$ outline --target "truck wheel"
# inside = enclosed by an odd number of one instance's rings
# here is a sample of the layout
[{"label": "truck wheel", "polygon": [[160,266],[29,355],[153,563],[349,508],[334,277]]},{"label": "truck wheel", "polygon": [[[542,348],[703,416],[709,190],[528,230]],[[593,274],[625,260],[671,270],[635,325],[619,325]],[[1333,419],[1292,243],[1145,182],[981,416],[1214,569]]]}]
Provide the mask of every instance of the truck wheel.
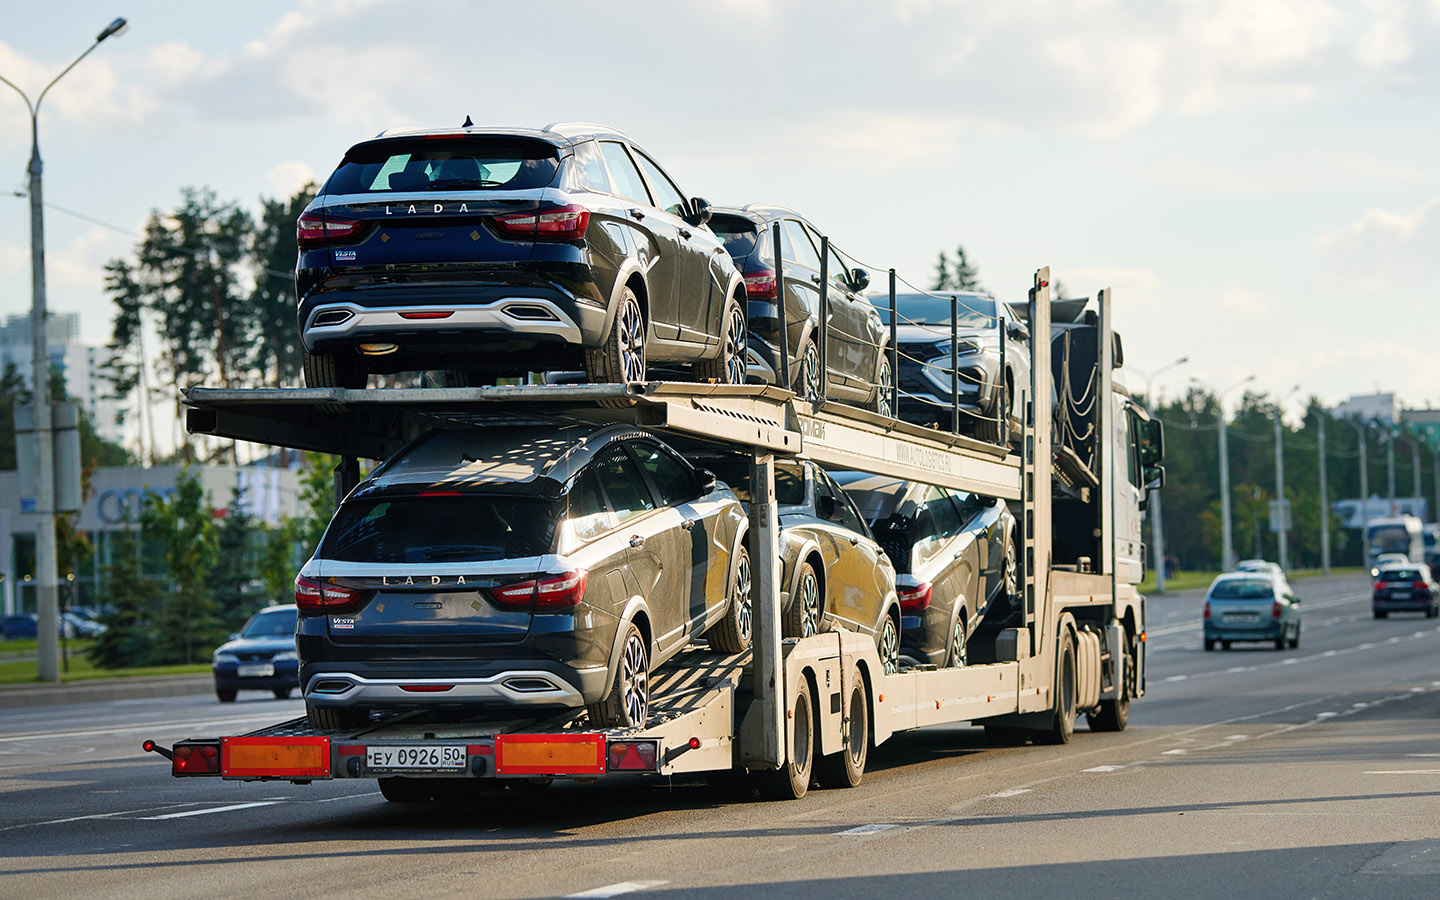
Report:
[{"label": "truck wheel", "polygon": [[649,655],[644,638],[638,627],[632,622],[627,627],[622,640],[621,656],[610,691],[604,699],[588,708],[589,715],[595,725],[602,728],[642,727],[648,719]]},{"label": "truck wheel", "polygon": [[585,367],[589,382],[611,384],[644,381],[646,376],[646,325],[643,312],[634,291],[626,285],[622,290],[616,315],[610,332],[601,347],[584,351]]},{"label": "truck wheel", "polygon": [[343,355],[328,353],[313,353],[305,352],[303,360],[303,369],[306,386],[314,388],[332,388],[363,389],[367,386],[368,376],[358,360],[349,355]]},{"label": "truck wheel", "polygon": [[769,800],[790,800],[802,798],[807,791],[811,781],[815,746],[815,722],[814,709],[808,680],[802,676],[799,680],[798,690],[792,695],[793,707],[791,720],[792,734],[786,762],[779,770],[761,773],[761,791]]},{"label": "truck wheel", "polygon": [[726,613],[704,634],[711,650],[729,654],[741,653],[750,647],[752,631],[752,576],[748,552],[742,545],[737,558],[735,574]]},{"label": "truck wheel", "polygon": [[850,675],[851,683],[844,731],[845,745],[840,751],[824,756],[819,760],[818,769],[820,783],[828,787],[851,788],[858,786],[862,780],[867,760],[870,735],[865,685],[859,669],[855,667]]},{"label": "truck wheel", "polygon": [[727,301],[722,321],[722,337],[721,352],[712,359],[698,361],[694,366],[694,373],[699,381],[721,384],[746,384],[748,339],[746,318],[739,302],[733,297]]},{"label": "truck wheel", "polygon": [[411,803],[428,801],[432,799],[432,789],[425,780],[400,777],[378,778],[378,784],[382,795],[386,801],[394,803]]},{"label": "truck wheel", "polygon": [[306,703],[306,715],[311,727],[324,732],[339,732],[361,727],[369,721],[369,709],[319,707]]},{"label": "truck wheel", "polygon": [[1138,677],[1134,639],[1127,634],[1124,652],[1124,665],[1125,669],[1122,688],[1118,699],[1101,701],[1098,712],[1087,715],[1087,723],[1091,732],[1121,732],[1127,728],[1131,700],[1138,692]]},{"label": "truck wheel", "polygon": [[237,689],[223,689],[217,687],[215,692],[219,702],[226,703],[230,703],[235,702],[237,695]]},{"label": "truck wheel", "polygon": [[796,582],[796,586],[785,614],[782,631],[783,637],[809,637],[819,633],[824,614],[824,600],[821,594],[819,580],[812,565],[808,561],[802,564]]},{"label": "truck wheel", "polygon": [[1068,743],[1073,735],[1076,713],[1077,666],[1074,639],[1070,631],[1065,628],[1061,638],[1056,677],[1054,719],[1049,728],[1035,735],[1037,743],[1060,745]]}]

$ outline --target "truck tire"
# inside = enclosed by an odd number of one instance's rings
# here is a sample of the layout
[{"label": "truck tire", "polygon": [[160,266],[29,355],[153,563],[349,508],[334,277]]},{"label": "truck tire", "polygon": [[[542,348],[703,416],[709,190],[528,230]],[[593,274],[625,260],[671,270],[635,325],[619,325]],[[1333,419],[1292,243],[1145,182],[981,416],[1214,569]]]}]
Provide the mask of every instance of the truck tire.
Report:
[{"label": "truck tire", "polygon": [[1075,643],[1072,633],[1067,628],[1062,631],[1057,660],[1054,715],[1051,726],[1035,735],[1037,743],[1060,745],[1068,743],[1073,735],[1076,716],[1077,669]]},{"label": "truck tire", "polygon": [[751,644],[753,615],[752,596],[752,575],[748,551],[742,546],[737,557],[736,568],[727,609],[723,616],[706,632],[705,637],[710,648],[715,651],[727,654],[737,654],[749,649]]},{"label": "truck tire", "polygon": [[812,779],[816,743],[814,706],[808,681],[803,675],[799,680],[798,690],[791,698],[793,702],[792,735],[787,754],[787,762],[777,770],[760,773],[760,785],[762,794],[769,800],[794,800],[805,796]]},{"label": "truck tire", "polygon": [[378,784],[382,795],[386,801],[394,803],[408,803],[425,802],[433,799],[433,788],[423,779],[417,779],[401,777],[387,777],[378,779]]},{"label": "truck tire", "polygon": [[821,757],[817,766],[818,779],[825,787],[852,788],[860,785],[866,766],[870,736],[868,706],[864,682],[859,669],[855,668],[851,671],[845,727],[843,734],[845,745],[840,751]]},{"label": "truck tire", "polygon": [[1138,673],[1136,669],[1136,656],[1134,638],[1127,633],[1124,651],[1124,676],[1122,689],[1118,698],[1114,700],[1101,700],[1098,712],[1087,714],[1087,723],[1091,732],[1121,732],[1127,728],[1131,700],[1138,692]]},{"label": "truck tire", "polygon": [[621,655],[610,690],[601,701],[588,707],[588,712],[593,724],[600,728],[643,727],[648,719],[649,681],[649,651],[640,629],[631,621],[623,634]]},{"label": "truck tire", "polygon": [[311,727],[324,732],[339,732],[361,727],[369,720],[369,710],[365,709],[319,707],[306,703],[306,715]]},{"label": "truck tire", "polygon": [[721,351],[714,359],[702,360],[695,363],[693,370],[698,381],[720,384],[746,384],[748,336],[746,317],[740,303],[733,296],[726,303],[722,320]]}]

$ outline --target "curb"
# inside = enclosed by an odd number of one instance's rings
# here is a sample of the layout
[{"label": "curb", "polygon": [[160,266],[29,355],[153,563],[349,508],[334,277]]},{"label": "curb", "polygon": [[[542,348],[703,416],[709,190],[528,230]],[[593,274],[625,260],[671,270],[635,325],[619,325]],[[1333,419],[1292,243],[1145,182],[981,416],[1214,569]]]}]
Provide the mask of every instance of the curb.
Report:
[{"label": "curb", "polygon": [[52,705],[88,703],[118,700],[197,695],[211,693],[214,689],[213,675],[205,672],[189,675],[95,679],[57,684],[35,684],[0,686],[0,709]]}]

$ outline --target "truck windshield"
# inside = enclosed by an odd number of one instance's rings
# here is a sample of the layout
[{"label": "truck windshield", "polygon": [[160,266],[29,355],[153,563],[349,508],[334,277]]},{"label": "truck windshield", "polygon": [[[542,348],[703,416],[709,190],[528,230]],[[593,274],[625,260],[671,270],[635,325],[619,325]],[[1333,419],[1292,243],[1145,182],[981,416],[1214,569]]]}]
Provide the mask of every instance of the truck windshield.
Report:
[{"label": "truck windshield", "polygon": [[318,558],[351,562],[412,563],[474,562],[535,557],[551,551],[555,530],[554,503],[537,498],[496,497],[481,495],[416,496],[363,498],[343,505],[328,527],[317,554]]},{"label": "truck windshield", "polygon": [[1395,552],[1405,553],[1411,549],[1411,533],[1403,527],[1393,525],[1373,528],[1370,533],[1370,544],[1374,553]]},{"label": "truck windshield", "polygon": [[1211,599],[1261,599],[1273,596],[1274,590],[1273,586],[1269,581],[1242,579],[1233,579],[1218,582],[1214,585],[1210,595]]}]

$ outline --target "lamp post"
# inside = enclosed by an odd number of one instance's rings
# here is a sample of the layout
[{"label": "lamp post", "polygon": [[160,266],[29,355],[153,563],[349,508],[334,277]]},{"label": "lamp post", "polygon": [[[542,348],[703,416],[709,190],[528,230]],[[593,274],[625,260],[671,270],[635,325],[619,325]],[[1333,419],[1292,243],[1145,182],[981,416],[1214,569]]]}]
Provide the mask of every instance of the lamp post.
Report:
[{"label": "lamp post", "polygon": [[[1166,590],[1166,559],[1162,516],[1161,491],[1156,491],[1149,497],[1149,508],[1147,514],[1151,521],[1152,539],[1152,555],[1156,576],[1155,593],[1164,594]],[[1183,356],[1163,366],[1146,376],[1145,400],[1153,409],[1155,402],[1152,387],[1154,379],[1163,373],[1188,362],[1188,356]]]},{"label": "lamp post", "polygon": [[41,103],[50,89],[107,38],[123,33],[129,25],[124,18],[116,18],[99,33],[92,44],[43,88],[33,103],[21,88],[1,76],[0,81],[14,89],[25,102],[31,118],[32,146],[28,168],[31,227],[32,307],[30,318],[33,357],[32,388],[36,455],[36,551],[35,570],[38,631],[37,667],[39,680],[59,681],[59,626],[57,588],[57,551],[55,529],[52,411],[50,394],[45,271],[42,177],[43,167],[38,144],[38,116]]},{"label": "lamp post", "polygon": [[1419,444],[1418,437],[1405,428],[1397,439],[1410,444],[1412,463],[1412,495],[1418,502],[1422,496],[1421,487]]},{"label": "lamp post", "polygon": [[1325,422],[1328,414],[1322,409],[1315,406],[1314,410],[1318,425],[1319,500],[1320,501],[1322,574],[1330,575],[1330,511],[1327,486],[1327,467]]},{"label": "lamp post", "polygon": [[1278,554],[1278,561],[1282,571],[1288,571],[1288,535],[1284,486],[1283,445],[1283,402],[1299,390],[1299,385],[1295,385],[1277,400],[1274,423],[1276,480]]},{"label": "lamp post", "polygon": [[1229,478],[1227,426],[1224,405],[1224,396],[1233,390],[1253,381],[1256,376],[1252,374],[1218,392],[1213,387],[1193,377],[1191,381],[1209,389],[1216,394],[1218,411],[1219,461],[1222,513],[1222,554],[1221,567],[1225,572],[1233,569],[1236,559],[1234,551]]},{"label": "lamp post", "polygon": [[1362,565],[1369,565],[1368,527],[1369,523],[1368,491],[1368,470],[1367,451],[1368,437],[1365,423],[1352,419],[1348,422],[1356,429],[1359,447],[1360,489],[1361,497],[1361,534]]}]

